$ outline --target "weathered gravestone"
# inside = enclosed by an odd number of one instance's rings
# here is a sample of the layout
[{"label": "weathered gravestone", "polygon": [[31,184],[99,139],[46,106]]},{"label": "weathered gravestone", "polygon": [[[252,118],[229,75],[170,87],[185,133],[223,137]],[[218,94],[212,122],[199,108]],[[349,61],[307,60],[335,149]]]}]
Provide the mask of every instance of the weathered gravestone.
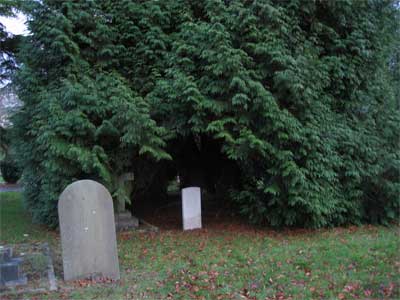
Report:
[{"label": "weathered gravestone", "polygon": [[21,266],[22,262],[22,258],[18,257],[17,258],[13,257],[13,248],[9,247],[0,246],[0,287],[11,286],[23,285],[27,284],[27,280],[26,275],[22,273]]},{"label": "weathered gravestone", "polygon": [[68,280],[89,277],[106,277],[114,279],[120,279],[118,256],[117,255],[116,235],[114,219],[113,202],[110,194],[104,186],[92,180],[82,180],[70,184],[59,197],[58,208],[62,248],[64,280]]},{"label": "weathered gravestone", "polygon": [[183,230],[189,230],[193,229],[202,228],[201,205],[201,191],[199,187],[189,187],[182,190],[182,206]]},{"label": "weathered gravestone", "polygon": [[132,183],[134,179],[134,173],[124,173],[119,177],[118,181],[119,191],[117,195],[116,209],[115,220],[116,227],[119,231],[133,228],[137,228],[139,225],[139,221],[136,217],[132,216],[131,212],[126,210],[126,202],[130,195],[132,190]]},{"label": "weathered gravestone", "polygon": [[54,269],[51,255],[48,243],[39,243],[33,242],[29,243],[0,246],[0,298],[1,300],[3,295],[12,294],[16,292],[19,294],[29,293],[44,292],[48,290],[52,291],[57,290],[57,281],[54,274]]}]

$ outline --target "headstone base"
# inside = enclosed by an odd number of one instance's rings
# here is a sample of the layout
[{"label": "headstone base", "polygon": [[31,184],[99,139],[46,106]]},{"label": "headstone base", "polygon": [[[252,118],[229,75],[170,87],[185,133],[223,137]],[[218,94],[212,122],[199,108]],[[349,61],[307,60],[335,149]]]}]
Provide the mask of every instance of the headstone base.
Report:
[{"label": "headstone base", "polygon": [[117,231],[121,231],[131,229],[138,228],[139,226],[139,221],[136,217],[132,216],[130,212],[121,212],[115,214],[115,219],[116,227]]},{"label": "headstone base", "polygon": [[[19,278],[14,280],[0,281],[0,286],[9,287],[13,287],[23,285],[27,285],[27,279],[26,275],[20,275],[20,277]],[[12,272],[14,272],[13,270]]]}]

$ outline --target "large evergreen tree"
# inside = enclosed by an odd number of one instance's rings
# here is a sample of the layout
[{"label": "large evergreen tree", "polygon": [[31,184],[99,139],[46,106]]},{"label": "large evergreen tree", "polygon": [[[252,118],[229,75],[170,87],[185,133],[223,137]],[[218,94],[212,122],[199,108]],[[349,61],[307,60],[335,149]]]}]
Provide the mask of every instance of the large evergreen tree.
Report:
[{"label": "large evergreen tree", "polygon": [[399,122],[399,93],[395,83],[399,81],[399,11],[394,1],[283,1],[279,0],[247,1],[154,1],[56,1],[31,2],[29,27],[31,34],[18,55],[22,66],[16,79],[19,97],[24,101],[24,107],[14,118],[20,161],[25,168],[23,178],[26,185],[26,198],[36,220],[56,225],[56,205],[59,192],[74,179],[95,178],[103,182],[113,193],[118,194],[118,177],[126,171],[135,170],[135,194],[138,201],[162,192],[170,178],[179,173],[184,185],[198,184],[210,192],[231,191],[225,201],[234,201],[240,211],[252,221],[274,225],[322,226],[369,221],[387,222],[398,217],[400,188],[399,179],[400,159],[398,150]]}]

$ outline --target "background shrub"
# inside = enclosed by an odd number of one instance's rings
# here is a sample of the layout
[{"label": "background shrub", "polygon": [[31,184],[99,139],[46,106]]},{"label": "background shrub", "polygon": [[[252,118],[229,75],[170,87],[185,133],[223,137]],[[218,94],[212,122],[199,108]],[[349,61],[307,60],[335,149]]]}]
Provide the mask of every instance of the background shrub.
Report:
[{"label": "background shrub", "polygon": [[20,169],[17,165],[15,161],[9,157],[5,157],[0,163],[0,168],[1,174],[5,182],[12,184],[16,183],[20,178],[22,173]]}]

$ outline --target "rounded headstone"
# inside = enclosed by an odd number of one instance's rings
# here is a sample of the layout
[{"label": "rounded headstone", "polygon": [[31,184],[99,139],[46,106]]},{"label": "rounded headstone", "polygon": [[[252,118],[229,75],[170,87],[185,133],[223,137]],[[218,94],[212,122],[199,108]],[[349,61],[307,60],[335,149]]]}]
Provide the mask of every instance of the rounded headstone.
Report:
[{"label": "rounded headstone", "polygon": [[58,204],[58,210],[62,248],[64,279],[67,280],[98,276],[116,279],[120,279],[115,229],[113,203],[111,195],[105,187],[99,183],[92,180],[81,180],[71,184],[64,190],[60,196]]}]

